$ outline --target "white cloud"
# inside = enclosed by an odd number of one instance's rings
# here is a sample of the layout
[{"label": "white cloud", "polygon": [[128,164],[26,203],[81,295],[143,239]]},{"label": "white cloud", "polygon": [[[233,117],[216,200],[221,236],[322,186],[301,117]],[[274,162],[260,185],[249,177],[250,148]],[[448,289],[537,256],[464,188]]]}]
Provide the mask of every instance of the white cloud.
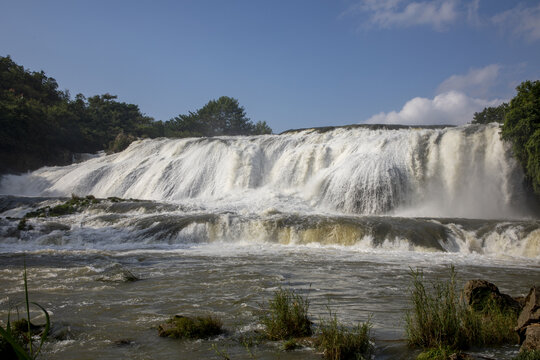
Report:
[{"label": "white cloud", "polygon": [[470,69],[468,73],[464,75],[453,75],[441,83],[438,88],[438,93],[453,91],[463,92],[473,96],[486,96],[492,87],[494,86],[498,79],[501,66],[494,63],[483,68],[477,69]]},{"label": "white cloud", "polygon": [[382,112],[373,116],[366,121],[366,123],[389,124],[420,125],[434,125],[438,124],[453,125],[459,125],[467,123],[471,121],[475,112],[481,111],[484,107],[491,106],[498,106],[503,100],[488,100],[470,97],[461,92],[455,91],[448,91],[435,96],[433,99],[418,97],[408,101],[399,112],[394,111],[387,113]]},{"label": "white cloud", "polygon": [[540,40],[540,4],[530,7],[526,7],[520,4],[516,7],[496,15],[491,19],[493,23],[504,29],[507,29],[517,36],[524,37],[530,41]]},{"label": "white cloud", "polygon": [[360,12],[369,14],[368,24],[374,26],[382,28],[407,27],[418,25],[426,25],[434,27],[437,30],[442,30],[448,25],[456,21],[458,17],[457,0],[441,0],[426,2],[408,2],[401,0],[362,0],[347,10],[345,14],[355,13]]}]

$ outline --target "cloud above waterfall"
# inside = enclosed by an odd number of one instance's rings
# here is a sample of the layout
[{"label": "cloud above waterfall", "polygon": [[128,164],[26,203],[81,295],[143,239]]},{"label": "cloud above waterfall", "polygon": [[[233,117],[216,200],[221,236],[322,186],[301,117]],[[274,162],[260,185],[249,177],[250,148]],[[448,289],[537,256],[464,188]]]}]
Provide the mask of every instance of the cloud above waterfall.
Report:
[{"label": "cloud above waterfall", "polygon": [[400,111],[382,112],[374,115],[364,122],[366,123],[417,125],[435,125],[439,124],[452,125],[461,125],[471,122],[474,114],[489,106],[496,106],[502,103],[504,99],[495,98],[487,99],[488,95],[499,80],[501,65],[492,64],[483,68],[477,69],[470,69],[466,75],[452,75],[441,83],[438,88],[437,93],[433,98],[416,97],[406,102]]},{"label": "cloud above waterfall", "polygon": [[501,66],[497,64],[492,64],[479,69],[473,68],[469,70],[467,74],[461,75],[452,75],[441,83],[438,88],[438,93],[442,93],[452,91],[459,91],[472,96],[486,96],[495,85],[499,77]]},{"label": "cloud above waterfall", "polygon": [[366,123],[389,124],[420,125],[433,125],[437,124],[454,125],[459,125],[467,123],[471,121],[475,112],[481,111],[484,107],[491,106],[495,106],[503,102],[499,99],[493,100],[488,100],[470,97],[461,92],[455,91],[449,91],[439,94],[430,100],[430,98],[416,97],[408,101],[400,111],[394,111],[386,113],[382,112],[373,116],[366,121]]}]

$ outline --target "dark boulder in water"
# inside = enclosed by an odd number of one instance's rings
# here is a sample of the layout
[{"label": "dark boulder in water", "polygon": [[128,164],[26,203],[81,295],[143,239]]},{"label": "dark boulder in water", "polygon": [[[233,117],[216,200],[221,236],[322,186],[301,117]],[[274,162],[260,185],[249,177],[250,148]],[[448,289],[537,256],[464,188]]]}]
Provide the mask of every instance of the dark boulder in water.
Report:
[{"label": "dark boulder in water", "polygon": [[489,310],[486,307],[495,306],[503,311],[512,310],[518,313],[521,309],[520,303],[509,295],[501,293],[500,292],[497,286],[485,280],[478,279],[476,280],[470,280],[465,284],[464,291],[465,300],[474,310],[479,311]]}]

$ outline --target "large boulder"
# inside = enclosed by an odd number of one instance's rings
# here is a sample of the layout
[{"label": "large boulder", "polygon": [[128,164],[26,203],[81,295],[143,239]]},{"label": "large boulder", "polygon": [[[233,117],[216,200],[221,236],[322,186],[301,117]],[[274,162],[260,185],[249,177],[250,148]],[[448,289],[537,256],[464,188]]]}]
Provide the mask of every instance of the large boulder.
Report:
[{"label": "large boulder", "polygon": [[467,302],[472,308],[478,311],[486,310],[486,306],[496,306],[503,311],[512,310],[517,313],[520,311],[521,307],[520,303],[507,294],[502,294],[495,285],[485,280],[470,280],[465,284],[464,295]]},{"label": "large boulder", "polygon": [[540,350],[540,289],[533,287],[525,299],[525,304],[518,318],[516,330],[518,333],[520,340],[520,344],[522,344],[523,348],[534,350]]},{"label": "large boulder", "polygon": [[540,350],[540,323],[530,325],[525,328],[525,339],[522,344],[521,350]]}]

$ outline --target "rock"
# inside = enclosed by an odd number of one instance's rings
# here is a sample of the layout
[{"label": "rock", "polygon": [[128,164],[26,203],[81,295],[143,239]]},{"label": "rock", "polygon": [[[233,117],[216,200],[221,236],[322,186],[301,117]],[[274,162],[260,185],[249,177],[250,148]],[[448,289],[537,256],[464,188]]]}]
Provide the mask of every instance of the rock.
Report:
[{"label": "rock", "polygon": [[530,325],[525,328],[525,338],[521,346],[521,350],[536,350],[540,351],[540,323]]},{"label": "rock", "polygon": [[[528,329],[531,325],[535,325],[540,324],[540,291],[537,287],[533,287],[525,299],[525,305],[522,310],[518,318],[516,330],[518,333],[520,340],[520,344],[524,343],[526,339]],[[538,331],[536,325],[531,332],[537,334],[536,331]]]},{"label": "rock", "polygon": [[118,283],[139,281],[138,277],[134,275],[131,271],[123,267],[119,264],[114,264],[108,268],[103,272],[101,276],[97,278],[98,281],[109,282],[118,282]]},{"label": "rock", "polygon": [[450,355],[448,359],[451,360],[473,360],[473,358],[467,354],[461,353],[455,353],[451,355]]},{"label": "rock", "polygon": [[521,308],[520,303],[507,294],[500,293],[498,288],[493,284],[485,280],[477,279],[479,280],[470,280],[465,284],[464,291],[464,295],[467,302],[472,308],[478,311],[483,311],[488,304],[493,301],[501,310],[506,310],[511,309],[517,312],[519,312]]},{"label": "rock", "polygon": [[117,340],[116,340],[112,343],[116,346],[127,346],[134,345],[135,343],[133,340],[129,339],[119,339]]},{"label": "rock", "polygon": [[58,341],[72,340],[76,338],[75,337],[73,333],[70,325],[62,322],[58,323],[54,322],[56,323],[52,324],[50,330],[49,329],[48,339],[52,339]]},{"label": "rock", "polygon": [[520,314],[518,319],[517,328],[521,328],[525,327],[529,324],[536,323],[540,323],[540,290],[534,286],[530,291],[525,300],[525,305],[522,310]]}]

